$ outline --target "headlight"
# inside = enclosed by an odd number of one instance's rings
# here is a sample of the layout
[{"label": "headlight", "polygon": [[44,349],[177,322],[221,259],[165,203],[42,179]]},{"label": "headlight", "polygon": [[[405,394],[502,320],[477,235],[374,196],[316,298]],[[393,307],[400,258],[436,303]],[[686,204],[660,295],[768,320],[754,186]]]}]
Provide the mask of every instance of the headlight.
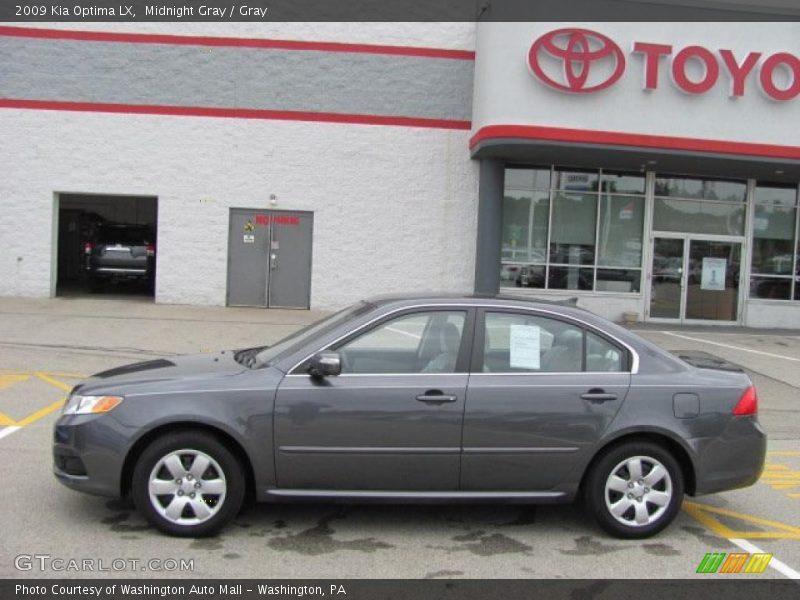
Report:
[{"label": "headlight", "polygon": [[64,409],[63,414],[67,415],[72,414],[91,414],[104,413],[113,409],[123,401],[123,397],[117,396],[85,396],[73,394],[68,399]]}]

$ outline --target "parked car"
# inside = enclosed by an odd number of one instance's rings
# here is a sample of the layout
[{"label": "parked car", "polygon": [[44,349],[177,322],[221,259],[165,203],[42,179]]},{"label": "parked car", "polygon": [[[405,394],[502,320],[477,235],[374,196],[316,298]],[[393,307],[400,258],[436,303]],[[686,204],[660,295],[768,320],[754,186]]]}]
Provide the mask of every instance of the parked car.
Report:
[{"label": "parked car", "polygon": [[102,223],[97,226],[91,239],[84,244],[84,253],[86,257],[86,269],[93,288],[97,289],[104,283],[125,280],[138,280],[152,284],[154,280],[156,247],[154,231],[151,227],[144,225],[117,223]]},{"label": "parked car", "polygon": [[198,536],[213,534],[236,515],[246,497],[271,502],[297,499],[565,502],[583,496],[588,511],[606,531],[619,537],[640,538],[655,534],[674,520],[685,494],[702,495],[750,485],[758,479],[764,463],[767,439],[757,419],[757,395],[750,378],[738,367],[706,355],[671,354],[611,322],[575,306],[510,297],[420,296],[362,301],[270,346],[148,361],[103,371],[75,386],[55,427],[54,469],[57,479],[73,489],[108,496],[130,495],[152,524],[169,535]]},{"label": "parked car", "polygon": [[543,288],[545,285],[545,266],[528,265],[521,267],[515,281],[517,287],[532,287]]}]

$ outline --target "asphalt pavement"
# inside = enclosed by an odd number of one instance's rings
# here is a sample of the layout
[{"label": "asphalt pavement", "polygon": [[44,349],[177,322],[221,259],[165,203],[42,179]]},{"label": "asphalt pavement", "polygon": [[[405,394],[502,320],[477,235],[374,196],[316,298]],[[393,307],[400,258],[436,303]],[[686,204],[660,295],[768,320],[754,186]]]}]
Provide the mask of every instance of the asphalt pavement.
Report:
[{"label": "asphalt pavement", "polygon": [[757,331],[744,329],[640,327],[638,333],[667,348],[709,352],[745,366],[759,389],[760,417],[770,437],[767,469],[759,482],[748,489],[690,499],[670,529],[646,541],[622,541],[605,536],[577,506],[458,505],[414,506],[300,503],[251,507],[217,537],[198,540],[168,538],[155,531],[124,501],[96,498],[68,490],[57,483],[51,473],[51,431],[67,389],[85,375],[130,362],[168,355],[268,344],[322,316],[320,312],[156,305],[144,297],[72,297],[43,300],[0,298],[0,520],[0,577],[192,577],[443,578],[650,578],[727,577],[695,573],[706,553],[765,553],[774,555],[764,573],[735,577],[796,578],[800,569],[800,331]]}]

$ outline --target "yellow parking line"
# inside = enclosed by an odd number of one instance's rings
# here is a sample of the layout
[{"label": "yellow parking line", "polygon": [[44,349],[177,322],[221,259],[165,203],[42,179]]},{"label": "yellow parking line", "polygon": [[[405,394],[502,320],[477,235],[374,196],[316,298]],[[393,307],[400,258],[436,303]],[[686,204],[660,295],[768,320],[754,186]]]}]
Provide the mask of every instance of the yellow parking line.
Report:
[{"label": "yellow parking line", "polygon": [[23,383],[30,378],[30,374],[16,373],[7,373],[5,374],[0,374],[0,390],[11,387],[19,383]]},{"label": "yellow parking line", "polygon": [[[56,377],[64,377],[70,379],[84,379],[89,377],[88,375],[84,374],[69,372],[61,372],[43,371],[48,375]],[[0,368],[0,376],[9,375],[34,375],[36,372],[14,369],[6,369]]]},{"label": "yellow parking line", "polygon": [[[0,369],[0,389],[4,384],[12,385],[24,381],[33,376],[50,385],[62,391],[70,392],[72,386],[55,378],[56,377],[80,378],[85,376],[72,373],[61,373],[34,371],[34,372]],[[0,427],[4,427],[2,437],[33,423],[58,410],[63,406],[66,399],[63,398],[17,421],[0,412]]]},{"label": "yellow parking line", "polygon": [[[729,538],[760,539],[800,539],[800,527],[793,526],[743,513],[693,502],[686,501],[683,505],[684,511],[720,537]],[[714,514],[733,518],[746,523],[758,525],[773,530],[771,531],[736,531],[723,524],[713,517]]]},{"label": "yellow parking line", "polygon": [[787,456],[800,457],[800,451],[771,451],[766,453],[769,456]]},{"label": "yellow parking line", "polygon": [[34,375],[40,379],[51,385],[60,389],[68,392],[74,387],[67,384],[57,380],[46,374],[42,372],[35,372]]},{"label": "yellow parking line", "polygon": [[28,425],[46,416],[59,409],[63,406],[65,399],[61,399],[37,411],[15,423],[16,426],[23,427]]},{"label": "yellow parking line", "polygon": [[88,375],[84,374],[75,373],[69,372],[49,372],[48,370],[47,374],[57,377],[63,377],[71,379],[85,379],[89,377]]}]

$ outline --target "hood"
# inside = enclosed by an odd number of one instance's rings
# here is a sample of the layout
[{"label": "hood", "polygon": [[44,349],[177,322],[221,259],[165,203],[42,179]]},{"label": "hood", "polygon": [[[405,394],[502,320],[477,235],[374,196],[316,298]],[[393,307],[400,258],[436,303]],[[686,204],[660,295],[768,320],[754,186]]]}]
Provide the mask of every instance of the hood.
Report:
[{"label": "hood", "polygon": [[205,379],[232,376],[248,369],[235,360],[233,351],[227,350],[222,352],[179,356],[134,363],[110,369],[93,375],[78,386],[83,394],[95,389],[105,389],[124,385],[163,382],[180,379],[185,380],[199,378]]}]

